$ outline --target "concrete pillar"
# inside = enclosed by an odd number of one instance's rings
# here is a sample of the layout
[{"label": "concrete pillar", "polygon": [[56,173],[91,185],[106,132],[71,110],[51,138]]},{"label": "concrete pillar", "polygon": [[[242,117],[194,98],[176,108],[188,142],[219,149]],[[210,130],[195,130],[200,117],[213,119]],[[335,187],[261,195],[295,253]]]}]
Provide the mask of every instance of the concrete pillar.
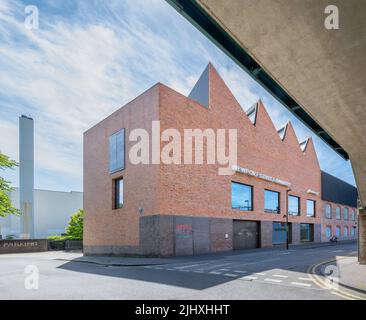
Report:
[{"label": "concrete pillar", "polygon": [[359,220],[358,227],[359,232],[358,235],[359,239],[358,244],[358,248],[359,262],[362,264],[366,264],[366,210],[365,208],[363,209],[359,209],[359,215],[358,222]]}]

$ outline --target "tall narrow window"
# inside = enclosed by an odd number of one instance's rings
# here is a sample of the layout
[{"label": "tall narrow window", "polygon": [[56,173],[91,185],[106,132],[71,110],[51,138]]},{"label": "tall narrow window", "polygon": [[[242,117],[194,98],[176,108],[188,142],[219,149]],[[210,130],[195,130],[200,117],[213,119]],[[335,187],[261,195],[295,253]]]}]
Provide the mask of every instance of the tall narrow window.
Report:
[{"label": "tall narrow window", "polygon": [[300,226],[300,241],[303,242],[308,242],[313,241],[313,225],[311,224],[305,224],[301,223]]},{"label": "tall narrow window", "polygon": [[351,235],[354,237],[356,234],[356,227],[352,227],[351,231]]},{"label": "tall narrow window", "polygon": [[122,208],[123,206],[123,178],[119,178],[119,179],[112,180],[114,181],[114,186],[113,184],[114,190],[114,209]]},{"label": "tall narrow window", "polygon": [[296,196],[289,195],[288,198],[288,213],[294,215],[299,215],[300,213],[300,198]]},{"label": "tall narrow window", "polygon": [[325,204],[324,209],[325,213],[325,217],[329,219],[333,218],[332,217],[332,209],[330,204]]},{"label": "tall narrow window", "polygon": [[246,211],[250,211],[253,210],[252,203],[252,186],[247,185],[234,182],[233,181],[231,185],[232,187],[232,208]]},{"label": "tall narrow window", "polygon": [[336,207],[336,218],[337,220],[341,220],[341,211],[340,207]]},{"label": "tall narrow window", "polygon": [[327,240],[331,238],[332,236],[332,230],[331,226],[327,226],[325,230],[325,235]]},{"label": "tall narrow window", "polygon": [[125,131],[126,130],[122,129],[121,130],[115,133],[109,137],[109,169],[110,173],[113,173],[117,171],[123,170],[125,166],[125,149]]},{"label": "tall narrow window", "polygon": [[351,218],[354,222],[356,218],[356,214],[355,209],[352,209],[351,216]]},{"label": "tall narrow window", "polygon": [[344,228],[344,236],[347,237],[349,236],[349,230],[347,226],[345,227]]},{"label": "tall narrow window", "polygon": [[338,226],[336,228],[336,236],[339,237],[341,236],[341,228],[342,227]]},{"label": "tall narrow window", "polygon": [[344,210],[344,220],[349,220],[349,209],[345,207]]},{"label": "tall narrow window", "polygon": [[314,200],[310,200],[308,198],[306,202],[307,208],[306,207],[307,212],[307,216],[310,217],[315,217],[315,202]]},{"label": "tall narrow window", "polygon": [[264,190],[265,202],[264,206],[264,210],[265,212],[274,213],[280,213],[280,196],[279,192],[277,192],[269,190]]}]

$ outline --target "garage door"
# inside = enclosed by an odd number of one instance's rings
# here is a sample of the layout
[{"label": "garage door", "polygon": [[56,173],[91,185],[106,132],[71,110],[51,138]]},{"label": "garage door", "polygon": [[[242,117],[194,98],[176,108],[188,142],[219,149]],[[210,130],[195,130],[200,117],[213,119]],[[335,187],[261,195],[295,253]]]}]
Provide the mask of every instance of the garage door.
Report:
[{"label": "garage door", "polygon": [[260,247],[259,246],[259,226],[258,222],[252,221],[248,221],[234,220],[233,223],[234,238],[233,239],[233,249],[236,250],[256,248]]}]

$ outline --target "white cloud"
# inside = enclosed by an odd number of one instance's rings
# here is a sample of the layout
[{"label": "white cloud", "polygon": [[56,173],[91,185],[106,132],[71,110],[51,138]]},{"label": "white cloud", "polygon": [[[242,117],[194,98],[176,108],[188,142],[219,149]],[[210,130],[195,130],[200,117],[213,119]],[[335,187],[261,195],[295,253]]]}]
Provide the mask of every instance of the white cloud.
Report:
[{"label": "white cloud", "polygon": [[[288,114],[246,74],[164,1],[155,0],[94,2],[90,1],[76,2],[73,12],[63,16],[63,2],[52,3],[53,13],[46,12],[47,5],[40,7],[40,29],[31,31],[24,27],[24,5],[20,2],[1,0],[0,8],[0,149],[17,159],[18,155],[17,119],[21,113],[30,114],[35,120],[35,138],[36,172],[49,172],[52,177],[58,176],[65,184],[65,178],[71,184],[76,180],[81,187],[82,173],[82,133],[96,123],[158,81],[164,83],[187,95],[209,60],[214,64],[245,110],[261,97],[265,97],[269,112],[276,124],[284,122]],[[40,188],[54,187],[56,182],[43,179]]]}]

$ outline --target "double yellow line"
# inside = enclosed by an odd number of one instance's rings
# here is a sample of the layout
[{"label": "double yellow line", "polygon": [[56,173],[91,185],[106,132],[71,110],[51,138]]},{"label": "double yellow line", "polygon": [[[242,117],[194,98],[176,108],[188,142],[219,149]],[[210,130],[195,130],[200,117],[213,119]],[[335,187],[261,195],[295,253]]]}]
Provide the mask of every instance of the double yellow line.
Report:
[{"label": "double yellow line", "polygon": [[[316,284],[320,287],[326,290],[330,290],[330,293],[341,297],[348,300],[366,300],[365,298],[354,294],[349,293],[344,290],[339,289],[339,287],[332,284],[324,280],[324,277],[322,277],[316,274],[316,269],[323,265],[333,262],[337,261],[337,259],[333,259],[325,261],[322,262],[309,267],[307,272],[312,280]],[[339,258],[338,260],[344,259],[349,257],[342,257],[344,258]]]}]

